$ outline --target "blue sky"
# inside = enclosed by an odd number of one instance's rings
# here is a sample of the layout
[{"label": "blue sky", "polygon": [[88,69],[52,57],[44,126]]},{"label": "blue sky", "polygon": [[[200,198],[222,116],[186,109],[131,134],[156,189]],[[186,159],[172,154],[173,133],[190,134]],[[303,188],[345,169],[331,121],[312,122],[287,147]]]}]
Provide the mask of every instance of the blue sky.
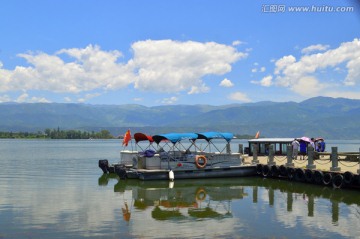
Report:
[{"label": "blue sky", "polygon": [[140,104],[148,106],[171,104],[206,104],[217,105],[264,101],[299,101],[316,96],[346,97],[360,100],[360,1],[332,0],[284,0],[280,1],[256,0],[224,0],[220,1],[186,0],[128,0],[41,0],[1,0],[0,5],[0,102],[44,102],[106,104]]}]

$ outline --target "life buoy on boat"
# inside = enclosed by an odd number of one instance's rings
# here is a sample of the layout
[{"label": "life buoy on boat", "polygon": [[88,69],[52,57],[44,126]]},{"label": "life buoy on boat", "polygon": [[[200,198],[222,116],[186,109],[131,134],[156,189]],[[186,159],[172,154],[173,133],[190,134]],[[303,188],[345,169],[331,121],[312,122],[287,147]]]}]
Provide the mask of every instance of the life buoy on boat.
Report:
[{"label": "life buoy on boat", "polygon": [[201,201],[205,200],[206,196],[206,191],[202,188],[201,188],[197,190],[196,195],[196,199],[197,201]]},{"label": "life buoy on boat", "polygon": [[203,155],[197,155],[195,158],[195,163],[198,169],[199,168],[205,168],[207,163],[207,158]]}]

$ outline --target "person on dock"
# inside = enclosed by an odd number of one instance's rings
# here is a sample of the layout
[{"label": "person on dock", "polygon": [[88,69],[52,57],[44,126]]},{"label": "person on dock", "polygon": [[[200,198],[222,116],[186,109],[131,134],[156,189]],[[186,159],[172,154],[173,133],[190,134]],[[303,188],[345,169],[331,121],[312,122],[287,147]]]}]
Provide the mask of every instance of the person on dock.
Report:
[{"label": "person on dock", "polygon": [[298,152],[300,144],[296,138],[292,141],[292,151],[293,149],[292,154],[292,158],[296,160],[298,155]]},{"label": "person on dock", "polygon": [[300,154],[302,157],[302,159],[305,159],[305,155],[307,154],[307,143],[305,141],[301,140],[300,140]]},{"label": "person on dock", "polygon": [[322,140],[324,139],[320,140],[319,145],[320,143],[320,152],[325,152],[326,144],[324,140]]}]

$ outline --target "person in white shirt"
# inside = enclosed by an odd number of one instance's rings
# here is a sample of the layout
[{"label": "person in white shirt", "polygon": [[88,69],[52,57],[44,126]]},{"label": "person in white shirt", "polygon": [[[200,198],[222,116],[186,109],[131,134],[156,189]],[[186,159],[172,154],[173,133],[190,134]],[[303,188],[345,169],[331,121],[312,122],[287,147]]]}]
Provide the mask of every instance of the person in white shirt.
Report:
[{"label": "person in white shirt", "polygon": [[292,143],[292,149],[293,147],[292,156],[293,159],[297,159],[298,153],[298,151],[300,144],[297,139],[294,139]]}]

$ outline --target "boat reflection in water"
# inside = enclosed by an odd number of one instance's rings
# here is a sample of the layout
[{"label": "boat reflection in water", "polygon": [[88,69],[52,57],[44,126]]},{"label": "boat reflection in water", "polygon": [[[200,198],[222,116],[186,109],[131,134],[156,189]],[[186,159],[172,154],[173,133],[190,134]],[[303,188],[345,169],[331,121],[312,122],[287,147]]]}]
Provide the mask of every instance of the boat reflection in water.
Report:
[{"label": "boat reflection in water", "polygon": [[[124,199],[121,206],[124,220],[128,223],[131,236],[136,237],[146,236],[147,238],[186,237],[213,238],[214,236],[231,237],[238,235],[249,237],[289,237],[293,238],[325,236],[330,237],[352,237],[357,235],[357,227],[360,223],[360,195],[358,191],[344,190],[338,190],[330,188],[280,180],[257,178],[247,178],[210,179],[192,180],[178,180],[174,182],[159,181],[120,180],[114,186],[114,191]],[[103,178],[101,181],[104,186],[104,182],[110,178]]]}]

